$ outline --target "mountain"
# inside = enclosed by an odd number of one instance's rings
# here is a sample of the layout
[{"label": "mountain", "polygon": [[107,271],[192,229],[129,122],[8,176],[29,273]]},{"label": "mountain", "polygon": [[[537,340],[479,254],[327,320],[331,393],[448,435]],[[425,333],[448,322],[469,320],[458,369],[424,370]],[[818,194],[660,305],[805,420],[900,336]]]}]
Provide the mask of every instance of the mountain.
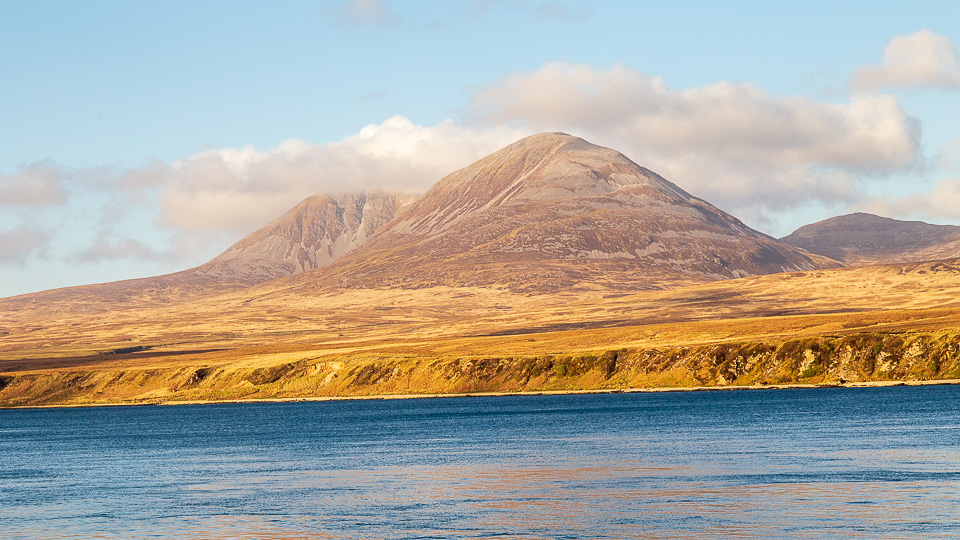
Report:
[{"label": "mountain", "polygon": [[325,266],[336,260],[349,251],[361,245],[378,229],[393,219],[400,209],[414,200],[413,196],[373,192],[343,195],[335,198],[322,194],[309,197],[281,216],[238,242],[209,262],[193,270],[203,275],[248,285]]},{"label": "mountain", "polygon": [[284,286],[312,289],[363,288],[423,288],[437,285],[502,287],[534,293],[569,289],[628,290],[661,288],[752,275],[835,267],[838,262],[800,250],[752,229],[735,218],[613,151],[560,132],[530,136],[442,179],[416,201],[404,195],[376,193],[310,197],[280,217],[240,241],[206,264],[174,274],[49,291],[0,300],[0,309],[50,312],[105,311],[175,303],[235,290],[285,277]]},{"label": "mountain", "polygon": [[299,278],[305,286],[356,287],[420,288],[438,285],[465,286],[502,286],[534,292],[576,287],[626,289],[643,289],[769,273],[836,267],[839,263],[795,248],[754,230],[732,216],[695,197],[619,153],[562,133],[546,133],[525,138],[444,178],[370,238],[368,242],[330,266]]},{"label": "mountain", "polygon": [[960,226],[934,225],[919,221],[902,221],[865,213],[855,213],[828,219],[802,227],[780,240],[784,243],[852,265],[935,260],[960,257]]},{"label": "mountain", "polygon": [[244,288],[262,282],[320,267],[331,263],[353,248],[361,245],[380,227],[391,220],[403,206],[413,200],[413,196],[373,192],[349,194],[338,196],[316,195],[309,197],[281,216],[244,238],[210,261],[197,267],[166,275],[46,291],[0,300],[2,309],[89,310],[97,311],[154,304],[162,304]]}]

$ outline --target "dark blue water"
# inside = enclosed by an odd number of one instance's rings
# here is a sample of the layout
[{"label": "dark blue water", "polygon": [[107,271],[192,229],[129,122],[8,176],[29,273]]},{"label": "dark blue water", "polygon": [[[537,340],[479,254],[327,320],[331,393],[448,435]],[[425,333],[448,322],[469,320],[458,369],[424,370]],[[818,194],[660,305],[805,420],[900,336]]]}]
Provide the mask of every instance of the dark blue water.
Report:
[{"label": "dark blue water", "polygon": [[0,538],[545,538],[860,537],[865,538],[960,537],[960,386],[509,397],[26,410],[0,410]]}]

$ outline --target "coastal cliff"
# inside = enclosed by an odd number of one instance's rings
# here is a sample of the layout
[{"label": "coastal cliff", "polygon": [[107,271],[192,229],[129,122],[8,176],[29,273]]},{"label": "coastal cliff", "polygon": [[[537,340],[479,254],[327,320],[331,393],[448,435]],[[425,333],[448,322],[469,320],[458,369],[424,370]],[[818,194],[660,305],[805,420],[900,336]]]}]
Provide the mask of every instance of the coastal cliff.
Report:
[{"label": "coastal cliff", "polygon": [[925,381],[960,379],[960,331],[933,332],[867,333],[776,341],[742,341],[675,347],[605,349],[581,353],[499,357],[495,355],[466,357],[405,354],[343,354],[260,367],[182,367],[112,370],[96,369],[0,375],[0,406],[76,405],[305,398],[564,391],[609,391],[637,389],[746,386],[815,385]]}]

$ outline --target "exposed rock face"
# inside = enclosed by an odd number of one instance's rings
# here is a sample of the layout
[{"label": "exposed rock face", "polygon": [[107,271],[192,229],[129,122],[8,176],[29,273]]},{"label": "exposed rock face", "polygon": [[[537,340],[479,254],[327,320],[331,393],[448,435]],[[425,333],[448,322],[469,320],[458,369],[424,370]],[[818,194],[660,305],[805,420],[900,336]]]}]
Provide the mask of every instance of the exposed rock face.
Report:
[{"label": "exposed rock face", "polygon": [[349,251],[363,244],[375,231],[394,218],[400,208],[414,200],[413,196],[374,192],[342,195],[335,198],[325,195],[315,195],[303,201],[286,213],[260,229],[239,241],[213,260],[196,270],[204,275],[252,284],[321,267],[331,263]]},{"label": "exposed rock face", "polygon": [[802,227],[781,240],[790,245],[853,265],[947,259],[960,256],[960,226],[935,225],[917,221],[902,221],[864,213],[854,213],[825,220]]},{"label": "exposed rock face", "polygon": [[355,287],[424,287],[434,285],[503,285],[535,291],[562,288],[579,284],[628,289],[647,288],[677,282],[697,282],[777,272],[833,267],[839,263],[791,247],[752,229],[736,219],[617,153],[560,132],[530,136],[442,179],[370,239],[368,243],[317,275],[329,285]]}]

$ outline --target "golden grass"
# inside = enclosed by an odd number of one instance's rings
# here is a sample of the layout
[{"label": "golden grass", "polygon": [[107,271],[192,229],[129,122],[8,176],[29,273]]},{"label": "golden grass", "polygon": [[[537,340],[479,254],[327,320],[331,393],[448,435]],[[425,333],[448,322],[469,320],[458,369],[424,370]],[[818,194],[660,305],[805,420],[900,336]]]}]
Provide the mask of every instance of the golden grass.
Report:
[{"label": "golden grass", "polygon": [[[36,311],[11,309],[0,312],[0,377],[104,372],[123,378],[133,371],[161,370],[167,377],[152,390],[157,398],[175,394],[174,387],[201,368],[235,370],[237,388],[221,388],[202,399],[229,399],[270,395],[270,388],[241,382],[254,371],[296,364],[303,388],[290,390],[313,396],[319,387],[338,389],[327,368],[314,368],[315,375],[307,374],[310,366],[339,362],[351,369],[389,361],[418,373],[403,390],[414,392],[457,390],[438,384],[422,364],[490,358],[509,359],[591,355],[613,350],[676,349],[731,343],[780,343],[801,338],[911,332],[937,332],[960,328],[960,269],[950,261],[759,276],[659,291],[625,293],[598,286],[550,294],[526,295],[503,289],[471,287],[440,287],[412,290],[314,290],[295,294],[275,284],[169,306],[106,310],[91,303]],[[689,372],[665,371],[622,384],[694,386]],[[546,378],[537,388],[598,388],[607,382],[585,378]],[[145,349],[135,352],[122,351],[134,347]]]}]

